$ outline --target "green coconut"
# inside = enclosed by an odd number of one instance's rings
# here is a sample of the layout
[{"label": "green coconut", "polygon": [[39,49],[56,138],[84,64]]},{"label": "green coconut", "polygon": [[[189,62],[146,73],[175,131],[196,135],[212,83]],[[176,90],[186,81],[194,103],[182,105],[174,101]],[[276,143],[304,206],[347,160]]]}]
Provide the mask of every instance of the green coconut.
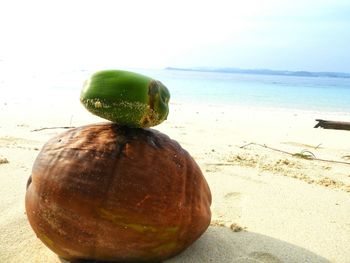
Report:
[{"label": "green coconut", "polygon": [[168,102],[169,104],[170,94],[167,88],[159,81],[137,73],[120,70],[107,70],[94,73],[85,83],[82,91],[80,97],[81,102],[89,112],[100,117],[111,121],[119,125],[140,128],[145,128],[154,126],[159,124],[167,118],[169,111]]}]

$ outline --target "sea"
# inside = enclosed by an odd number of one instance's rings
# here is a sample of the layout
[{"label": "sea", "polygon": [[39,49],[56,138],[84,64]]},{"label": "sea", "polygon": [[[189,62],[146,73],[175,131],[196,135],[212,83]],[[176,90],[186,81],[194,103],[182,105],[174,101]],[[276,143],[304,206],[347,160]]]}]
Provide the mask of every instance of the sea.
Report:
[{"label": "sea", "polygon": [[[126,69],[158,79],[171,91],[171,102],[180,103],[221,104],[239,106],[296,109],[305,110],[350,113],[350,78],[314,77],[245,74],[212,72],[207,72],[159,69]],[[0,76],[0,89],[2,93],[0,103],[7,103],[7,101],[25,101],[35,103],[48,101],[62,97],[66,103],[73,103],[78,100],[83,83],[94,71],[90,70],[80,69],[78,70],[48,71],[44,73],[34,71],[20,74],[4,74]]]}]

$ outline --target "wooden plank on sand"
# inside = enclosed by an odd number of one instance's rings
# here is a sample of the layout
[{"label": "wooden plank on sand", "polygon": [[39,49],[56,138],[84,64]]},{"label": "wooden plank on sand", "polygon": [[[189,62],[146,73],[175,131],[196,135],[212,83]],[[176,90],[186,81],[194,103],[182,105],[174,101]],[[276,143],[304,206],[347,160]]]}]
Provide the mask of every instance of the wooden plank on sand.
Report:
[{"label": "wooden plank on sand", "polygon": [[315,120],[318,122],[314,127],[315,128],[322,127],[320,128],[329,129],[346,130],[350,130],[350,122],[333,121],[318,119]]}]

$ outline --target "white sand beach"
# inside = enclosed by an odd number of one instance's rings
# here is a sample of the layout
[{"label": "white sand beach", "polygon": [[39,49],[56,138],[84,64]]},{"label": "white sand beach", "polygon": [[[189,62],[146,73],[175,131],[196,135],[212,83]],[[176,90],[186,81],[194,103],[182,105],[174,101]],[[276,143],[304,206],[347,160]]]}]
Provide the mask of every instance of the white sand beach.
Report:
[{"label": "white sand beach", "polygon": [[[316,118],[335,120],[350,120],[350,114],[262,108],[215,105],[172,103],[168,120],[154,128],[169,135],[173,139],[177,140],[193,157],[199,165],[211,188],[213,199],[212,208],[212,224],[203,236],[183,253],[166,261],[170,263],[181,262],[205,263],[258,262],[326,262],[345,263],[350,261],[350,131],[314,129]],[[30,105],[8,101],[0,106],[0,262],[9,263],[47,263],[64,262],[37,239],[27,220],[24,207],[25,186],[34,161],[42,146],[48,139],[64,130],[59,128],[33,131],[45,127],[77,126],[104,121],[87,112],[79,103],[41,104]],[[303,159],[301,153],[312,154],[318,159],[331,160],[336,162]]]}]

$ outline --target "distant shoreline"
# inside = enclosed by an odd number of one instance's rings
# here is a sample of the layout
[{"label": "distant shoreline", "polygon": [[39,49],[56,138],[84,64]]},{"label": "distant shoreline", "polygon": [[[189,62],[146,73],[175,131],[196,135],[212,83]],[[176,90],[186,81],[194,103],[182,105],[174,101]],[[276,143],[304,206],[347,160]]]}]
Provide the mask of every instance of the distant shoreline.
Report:
[{"label": "distant shoreline", "polygon": [[165,70],[191,71],[200,72],[205,72],[228,73],[243,74],[266,75],[270,75],[289,76],[312,77],[318,77],[341,78],[350,78],[350,73],[334,72],[320,72],[298,71],[287,71],[281,70],[259,69],[250,69],[228,68],[211,68],[203,67],[189,68],[167,67],[166,66]]}]

